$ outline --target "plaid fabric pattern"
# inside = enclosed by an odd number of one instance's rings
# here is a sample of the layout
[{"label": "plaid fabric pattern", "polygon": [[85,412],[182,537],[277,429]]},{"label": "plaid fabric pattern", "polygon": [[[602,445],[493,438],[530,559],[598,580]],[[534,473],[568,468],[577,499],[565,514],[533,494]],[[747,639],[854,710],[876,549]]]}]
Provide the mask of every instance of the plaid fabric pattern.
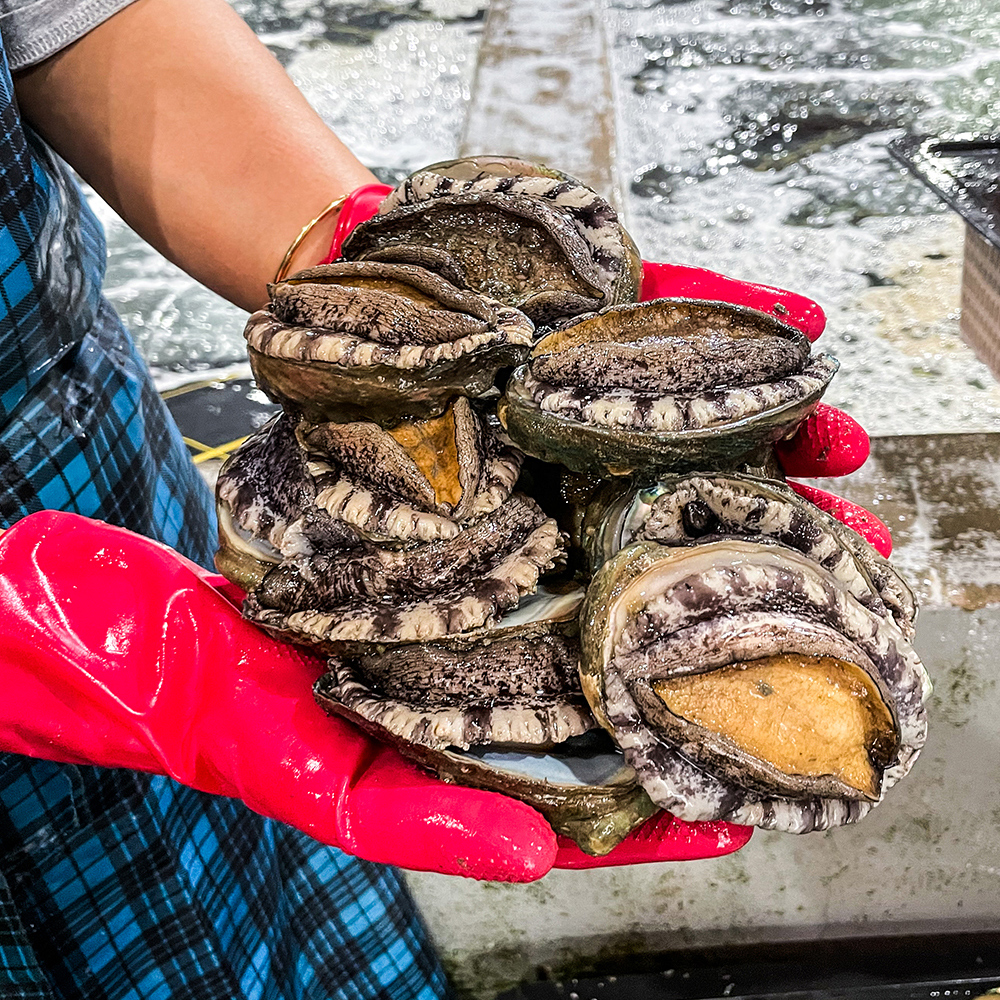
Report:
[{"label": "plaid fabric pattern", "polygon": [[374,998],[425,1000],[447,995],[443,979],[396,872],[320,847],[303,834],[250,813],[241,803],[204,795],[160,777],[57,765],[8,755],[0,758],[0,849],[5,882],[0,888],[0,934],[0,996],[46,1000],[83,997],[105,1000],[188,1000]]},{"label": "plaid fabric pattern", "polygon": [[[203,795],[164,778],[0,755],[0,996],[6,1000],[322,1000],[430,1000],[450,994],[409,895],[393,870],[359,861],[250,811],[240,802]],[[204,565],[210,565],[216,533],[211,498],[126,331],[99,293],[105,251],[101,231],[71,181],[45,150],[28,142],[19,126],[3,49],[0,44],[0,428],[0,525],[42,508],[66,509],[119,524],[165,542]]]},{"label": "plaid fabric pattern", "polygon": [[0,57],[0,234],[0,423],[32,389],[80,340],[93,323],[100,298],[100,283],[103,277],[105,249],[101,228],[65,169],[35,139],[31,145],[18,119],[5,53]]},{"label": "plaid fabric pattern", "polygon": [[106,303],[101,303],[94,324],[79,345],[48,371],[14,410],[0,432],[0,523],[7,526],[34,510],[61,509],[97,518],[156,538],[210,568],[217,538],[213,500],[206,484],[192,464],[185,444],[118,317]]}]

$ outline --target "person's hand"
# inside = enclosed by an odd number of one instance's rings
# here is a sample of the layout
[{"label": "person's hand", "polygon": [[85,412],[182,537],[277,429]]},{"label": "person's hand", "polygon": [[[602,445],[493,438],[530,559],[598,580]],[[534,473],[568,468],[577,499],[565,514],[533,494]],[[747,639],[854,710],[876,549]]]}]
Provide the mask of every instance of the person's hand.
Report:
[{"label": "person's hand", "polygon": [[[239,590],[162,545],[130,532],[72,514],[46,511],[24,518],[0,536],[0,676],[6,695],[0,706],[0,749],[63,762],[119,767],[164,774],[202,791],[241,798],[249,807],[367,860],[484,879],[524,882],[542,877],[564,853],[544,818],[528,806],[504,795],[443,783],[341,719],[328,717],[313,700],[311,686],[324,668],[324,659],[270,636],[243,619],[234,601],[243,598]],[[658,861],[713,856],[737,849],[747,838],[740,829],[723,824],[673,824],[655,847]]]}]

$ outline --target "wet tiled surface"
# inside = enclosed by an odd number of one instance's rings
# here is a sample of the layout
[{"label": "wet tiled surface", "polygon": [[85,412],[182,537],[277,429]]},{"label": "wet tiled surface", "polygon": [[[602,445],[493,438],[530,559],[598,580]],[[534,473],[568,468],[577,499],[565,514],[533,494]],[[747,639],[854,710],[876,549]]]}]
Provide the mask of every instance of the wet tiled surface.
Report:
[{"label": "wet tiled surface", "polygon": [[475,81],[461,145],[461,155],[484,153],[514,154],[555,167],[577,177],[620,208],[622,202],[615,171],[615,133],[613,98],[607,63],[602,4],[597,0],[553,0],[537,4],[511,0],[496,0],[491,5],[479,51]]},{"label": "wet tiled surface", "polygon": [[894,543],[892,561],[914,587],[923,606],[954,606],[970,610],[1000,603],[1000,434],[958,434],[874,438],[871,457],[861,470],[840,480],[824,480],[818,484],[872,510],[890,527]]}]

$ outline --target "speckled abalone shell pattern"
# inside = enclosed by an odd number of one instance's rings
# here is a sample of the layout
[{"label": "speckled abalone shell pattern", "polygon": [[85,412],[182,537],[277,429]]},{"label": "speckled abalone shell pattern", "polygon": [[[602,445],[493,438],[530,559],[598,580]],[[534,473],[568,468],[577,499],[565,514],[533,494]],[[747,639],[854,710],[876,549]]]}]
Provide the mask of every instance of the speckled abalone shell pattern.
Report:
[{"label": "speckled abalone shell pattern", "polygon": [[599,283],[608,293],[602,304],[631,301],[637,292],[635,260],[638,256],[621,226],[616,212],[609,203],[584,185],[572,179],[541,176],[487,176],[469,180],[460,180],[427,171],[419,171],[406,179],[383,201],[378,213],[384,215],[401,206],[436,198],[489,192],[538,199],[550,205],[568,217],[589,249],[590,257],[600,276]]},{"label": "speckled abalone shell pattern", "polygon": [[304,363],[319,362],[360,369],[382,366],[414,371],[480,351],[490,346],[508,344],[525,347],[531,344],[533,327],[523,314],[509,307],[499,306],[497,312],[497,323],[491,327],[482,324],[454,339],[441,342],[396,344],[373,341],[351,332],[334,332],[315,327],[291,326],[265,310],[254,313],[248,322],[245,334],[248,346],[266,356]]},{"label": "speckled abalone shell pattern", "polygon": [[891,564],[852,530],[799,496],[785,484],[732,473],[725,476],[698,475],[662,478],[654,487],[628,493],[629,500],[617,538],[605,540],[617,550],[633,541],[653,541],[669,545],[690,544],[700,539],[731,535],[751,539],[774,540],[797,550],[828,570],[857,600],[883,617],[889,613],[906,638],[912,638],[917,609],[913,592]]},{"label": "speckled abalone shell pattern", "polygon": [[[247,599],[245,614],[263,626],[333,651],[344,643],[418,641],[480,627],[515,605],[521,595],[534,590],[538,577],[562,555],[563,540],[554,522],[527,496],[511,492],[519,462],[472,413],[466,400],[460,400],[460,441],[488,460],[466,465],[480,470],[464,484],[471,499],[458,502],[463,513],[427,509],[435,494],[400,497],[382,477],[394,459],[407,460],[389,434],[372,424],[356,437],[371,436],[371,446],[339,455],[342,461],[353,459],[351,474],[361,485],[346,480],[332,452],[322,463],[300,445],[323,428],[305,427],[283,413],[236,452],[221,470],[216,490],[226,518],[239,535],[226,540],[256,552],[261,563],[260,578]],[[409,473],[421,478],[415,465]]]},{"label": "speckled abalone shell pattern", "polygon": [[599,686],[603,716],[649,795],[659,805],[685,820],[725,820],[795,833],[826,829],[862,818],[876,803],[854,794],[809,794],[808,784],[796,793],[768,794],[766,780],[748,778],[739,767],[740,752],[730,745],[723,757],[708,750],[727,741],[688,723],[684,740],[666,741],[642,709],[643,693],[657,677],[704,671],[781,652],[844,655],[868,670],[898,722],[899,744],[896,760],[883,772],[879,799],[909,771],[926,740],[929,679],[908,641],[892,619],[862,604],[843,580],[799,552],[778,544],[760,545],[740,540],[715,540],[678,550],[652,543],[634,543],[605,565],[592,581],[583,615],[584,670],[592,677],[589,695]]},{"label": "speckled abalone shell pattern", "polygon": [[251,592],[244,604],[244,615],[259,625],[333,653],[356,650],[360,644],[427,641],[480,627],[495,620],[506,610],[515,607],[520,597],[535,590],[540,574],[550,567],[561,542],[554,522],[541,516],[533,523],[517,523],[514,531],[508,534],[477,574],[422,596],[417,594],[402,598],[398,595],[363,596],[351,601],[324,607],[308,606],[291,612],[265,605],[268,590]]},{"label": "speckled abalone shell pattern", "polygon": [[345,708],[409,742],[441,750],[491,744],[538,746],[556,745],[593,729],[596,724],[577,685],[578,649],[571,645],[564,648],[550,635],[535,641],[528,657],[521,649],[510,652],[516,662],[489,646],[484,648],[483,658],[491,657],[487,669],[478,671],[463,659],[452,671],[442,670],[440,663],[433,663],[433,676],[420,676],[420,663],[413,664],[406,648],[383,654],[396,660],[377,676],[393,678],[392,687],[376,683],[358,659],[331,659],[329,690]]}]

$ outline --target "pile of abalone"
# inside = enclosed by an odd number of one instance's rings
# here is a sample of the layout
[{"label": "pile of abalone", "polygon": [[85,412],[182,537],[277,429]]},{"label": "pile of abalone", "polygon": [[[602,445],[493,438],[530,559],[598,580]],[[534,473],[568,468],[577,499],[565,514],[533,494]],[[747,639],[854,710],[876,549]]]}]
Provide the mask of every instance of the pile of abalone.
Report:
[{"label": "pile of abalone", "polygon": [[245,335],[255,378],[284,411],[231,455],[219,475],[220,571],[247,590],[244,615],[269,631],[324,652],[330,665],[315,687],[316,700],[450,780],[511,794],[531,804],[589,853],[604,854],[659,808],[688,820],[725,820],[799,832],[857,820],[910,768],[924,740],[927,678],[910,645],[916,605],[905,583],[871,545],[783,485],[772,447],[812,411],[838,367],[791,324],[741,305],[676,298],[637,303],[641,261],[633,242],[606,201],[569,176],[513,158],[477,157],[430,166],[406,179],[344,243],[341,258],[274,284],[269,306],[250,317]]}]

